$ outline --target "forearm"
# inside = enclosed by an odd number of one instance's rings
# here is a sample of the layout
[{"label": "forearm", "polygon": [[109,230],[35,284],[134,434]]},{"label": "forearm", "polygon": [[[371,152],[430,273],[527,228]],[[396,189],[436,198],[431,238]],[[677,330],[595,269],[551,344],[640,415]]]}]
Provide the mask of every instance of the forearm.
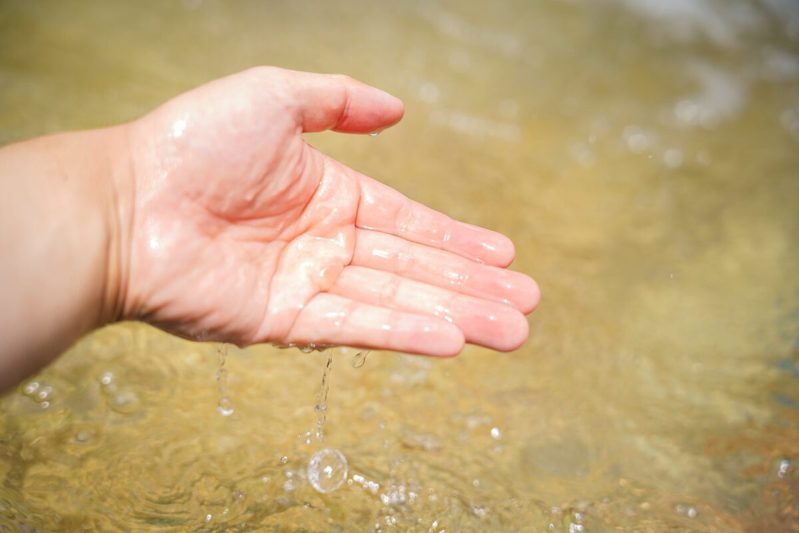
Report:
[{"label": "forearm", "polygon": [[48,363],[83,334],[117,318],[121,291],[121,217],[125,216],[120,196],[126,192],[124,128],[109,129],[53,135],[0,148],[0,249],[3,257],[0,263],[0,295],[3,301],[0,311],[0,391],[5,390]]}]

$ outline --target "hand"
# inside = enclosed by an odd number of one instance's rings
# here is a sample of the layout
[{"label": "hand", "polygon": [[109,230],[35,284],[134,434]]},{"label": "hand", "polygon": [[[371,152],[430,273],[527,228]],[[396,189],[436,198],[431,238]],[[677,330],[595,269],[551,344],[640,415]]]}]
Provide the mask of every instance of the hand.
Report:
[{"label": "hand", "polygon": [[399,99],[346,77],[305,73],[261,67],[218,80],[181,95],[129,126],[133,194],[123,235],[127,235],[127,267],[122,289],[124,317],[144,319],[184,337],[222,340],[244,345],[261,342],[317,346],[347,345],[443,356],[458,354],[466,341],[504,351],[517,348],[529,336],[526,315],[536,306],[540,294],[532,278],[505,269],[515,256],[512,242],[498,233],[455,221],[414,201],[318,152],[304,141],[302,134],[330,129],[340,132],[367,133],[388,127],[400,120],[404,109]]}]

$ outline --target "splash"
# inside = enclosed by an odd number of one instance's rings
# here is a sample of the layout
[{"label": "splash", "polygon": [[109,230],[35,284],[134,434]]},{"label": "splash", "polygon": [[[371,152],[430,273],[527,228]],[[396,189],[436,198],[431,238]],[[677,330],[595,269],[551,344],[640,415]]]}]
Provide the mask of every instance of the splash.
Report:
[{"label": "splash", "polygon": [[330,448],[325,448],[316,452],[310,459],[307,470],[307,476],[310,483],[317,492],[324,493],[329,493],[335,491],[345,482],[348,472],[348,464],[344,455],[338,450]]}]

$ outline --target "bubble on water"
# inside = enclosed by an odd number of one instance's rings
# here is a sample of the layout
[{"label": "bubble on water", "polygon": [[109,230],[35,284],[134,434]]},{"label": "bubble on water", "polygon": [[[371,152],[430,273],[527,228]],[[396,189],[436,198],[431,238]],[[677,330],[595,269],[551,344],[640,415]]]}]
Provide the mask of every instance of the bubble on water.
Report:
[{"label": "bubble on water", "polygon": [[53,390],[51,386],[45,386],[40,389],[36,394],[36,398],[40,401],[44,401],[48,399],[51,395]]},{"label": "bubble on water", "polygon": [[32,381],[23,386],[22,391],[23,395],[29,398],[43,409],[49,408],[53,399],[53,394],[54,390],[52,386],[36,381]]},{"label": "bubble on water", "polygon": [[23,393],[26,395],[31,396],[37,391],[40,386],[40,384],[36,381],[32,381],[24,386],[23,389]]},{"label": "bubble on water", "polygon": [[403,506],[407,503],[410,503],[416,497],[415,493],[407,489],[405,484],[393,484],[388,487],[387,488],[386,492],[380,495],[380,499],[384,506],[390,506],[392,507]]},{"label": "bubble on water", "polygon": [[375,481],[367,479],[366,477],[359,474],[354,474],[347,482],[348,485],[353,485],[351,484],[356,483],[360,485],[366,490],[373,494],[377,494],[380,488],[380,484]]},{"label": "bubble on water", "polygon": [[284,464],[284,465],[288,463],[288,457],[286,456],[281,456],[279,462],[281,463],[279,464]]},{"label": "bubble on water", "polygon": [[490,433],[491,437],[495,440],[500,440],[502,437],[502,433],[499,427],[492,427],[490,431]]},{"label": "bubble on water", "polygon": [[692,506],[688,505],[679,504],[675,506],[675,511],[679,514],[686,516],[692,519],[694,518],[699,514],[696,508]]},{"label": "bubble on water", "polygon": [[778,465],[778,469],[777,474],[780,479],[785,478],[789,470],[790,466],[790,461],[787,459],[781,459]]},{"label": "bubble on water", "polygon": [[472,505],[471,508],[472,513],[476,516],[481,519],[483,519],[487,516],[488,512],[488,508],[484,506],[480,505]]},{"label": "bubble on water", "polygon": [[108,371],[102,374],[99,380],[101,384],[102,385],[106,386],[110,385],[113,381],[114,377],[112,372]]},{"label": "bubble on water", "polygon": [[124,390],[110,398],[110,408],[116,412],[123,414],[131,414],[137,410],[140,402],[138,395],[133,390]]},{"label": "bubble on water", "polygon": [[311,458],[308,465],[307,472],[308,480],[316,491],[322,493],[329,493],[338,489],[346,481],[348,470],[348,464],[346,458],[339,450],[330,448],[325,448],[315,453]]}]

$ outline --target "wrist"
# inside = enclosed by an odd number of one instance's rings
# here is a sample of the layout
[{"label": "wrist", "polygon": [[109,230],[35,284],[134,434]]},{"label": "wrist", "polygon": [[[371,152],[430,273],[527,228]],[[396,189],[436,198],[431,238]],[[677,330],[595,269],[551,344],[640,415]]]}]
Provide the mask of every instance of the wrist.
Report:
[{"label": "wrist", "polygon": [[97,141],[106,154],[101,173],[96,179],[104,192],[99,204],[107,230],[105,247],[102,253],[105,270],[102,295],[102,300],[99,307],[98,326],[125,319],[128,294],[132,231],[135,194],[135,176],[132,156],[130,128],[129,124],[125,124],[102,130],[102,135]]},{"label": "wrist", "polygon": [[0,390],[47,363],[85,333],[120,318],[125,297],[130,208],[133,191],[125,126],[106,129],[53,135],[11,145],[0,149],[0,246],[4,251],[4,261],[0,263],[0,292],[7,304],[0,311]]}]

